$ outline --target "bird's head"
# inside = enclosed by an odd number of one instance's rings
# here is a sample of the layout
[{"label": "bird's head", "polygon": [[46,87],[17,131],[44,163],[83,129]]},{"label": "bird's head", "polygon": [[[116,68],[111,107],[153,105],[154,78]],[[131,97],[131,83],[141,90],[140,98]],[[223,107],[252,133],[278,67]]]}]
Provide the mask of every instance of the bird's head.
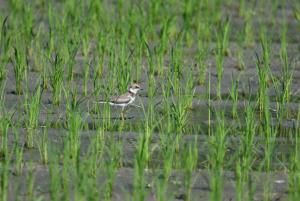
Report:
[{"label": "bird's head", "polygon": [[128,91],[134,94],[137,94],[138,91],[143,89],[141,87],[139,84],[135,83],[134,83],[130,85],[128,90],[130,90]]}]

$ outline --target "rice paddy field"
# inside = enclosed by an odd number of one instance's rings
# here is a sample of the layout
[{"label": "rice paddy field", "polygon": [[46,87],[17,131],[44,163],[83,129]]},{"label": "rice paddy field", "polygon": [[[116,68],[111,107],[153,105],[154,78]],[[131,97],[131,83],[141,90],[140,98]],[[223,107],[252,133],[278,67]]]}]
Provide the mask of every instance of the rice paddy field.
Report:
[{"label": "rice paddy field", "polygon": [[[300,43],[300,1],[294,0],[139,0],[0,0],[0,201],[58,201],[63,200],[86,201],[181,201],[296,201],[300,200]],[[123,118],[119,117],[122,109],[99,101],[126,92],[130,83],[139,83],[144,90],[139,92],[134,104],[126,108]]]}]

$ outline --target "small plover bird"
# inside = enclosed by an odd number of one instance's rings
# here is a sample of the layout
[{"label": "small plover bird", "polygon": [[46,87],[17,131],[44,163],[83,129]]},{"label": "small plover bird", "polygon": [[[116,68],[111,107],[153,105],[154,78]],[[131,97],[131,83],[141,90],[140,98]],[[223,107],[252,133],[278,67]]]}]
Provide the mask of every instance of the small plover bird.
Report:
[{"label": "small plover bird", "polygon": [[[138,91],[142,89],[139,84],[135,83],[129,86],[128,91],[124,94],[118,96],[114,96],[109,99],[111,100],[105,101],[100,101],[97,103],[108,103],[113,106],[117,106],[122,107],[122,115],[124,110],[128,105],[134,104],[133,103],[136,97]],[[135,106],[137,106],[136,104]]]}]

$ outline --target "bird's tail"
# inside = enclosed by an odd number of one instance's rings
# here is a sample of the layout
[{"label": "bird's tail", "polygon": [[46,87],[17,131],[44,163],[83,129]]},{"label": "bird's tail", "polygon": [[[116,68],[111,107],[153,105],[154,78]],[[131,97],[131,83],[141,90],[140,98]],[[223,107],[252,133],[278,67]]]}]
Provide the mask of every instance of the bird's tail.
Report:
[{"label": "bird's tail", "polygon": [[93,101],[96,103],[105,104],[109,104],[110,102],[109,101],[101,100],[99,101]]}]

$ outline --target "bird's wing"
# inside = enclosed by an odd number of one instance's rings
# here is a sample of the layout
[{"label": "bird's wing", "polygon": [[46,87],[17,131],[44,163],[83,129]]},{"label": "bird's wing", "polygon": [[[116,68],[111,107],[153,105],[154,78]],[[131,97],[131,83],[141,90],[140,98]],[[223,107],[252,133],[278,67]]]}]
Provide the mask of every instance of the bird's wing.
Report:
[{"label": "bird's wing", "polygon": [[111,98],[110,102],[120,104],[124,104],[129,103],[132,99],[132,97],[128,94],[126,92],[126,94],[118,96],[115,96]]}]

